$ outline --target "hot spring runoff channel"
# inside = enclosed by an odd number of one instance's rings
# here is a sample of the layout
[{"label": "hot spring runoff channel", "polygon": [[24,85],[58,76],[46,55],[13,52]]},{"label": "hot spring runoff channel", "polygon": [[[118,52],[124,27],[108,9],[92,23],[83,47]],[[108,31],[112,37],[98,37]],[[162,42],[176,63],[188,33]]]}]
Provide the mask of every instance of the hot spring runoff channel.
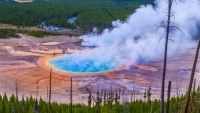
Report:
[{"label": "hot spring runoff channel", "polygon": [[119,65],[119,63],[109,60],[99,60],[91,58],[84,57],[82,58],[78,56],[71,54],[73,55],[66,55],[62,56],[49,60],[49,64],[53,65],[54,68],[64,71],[71,72],[80,73],[84,73],[101,72],[111,70],[117,68]]}]

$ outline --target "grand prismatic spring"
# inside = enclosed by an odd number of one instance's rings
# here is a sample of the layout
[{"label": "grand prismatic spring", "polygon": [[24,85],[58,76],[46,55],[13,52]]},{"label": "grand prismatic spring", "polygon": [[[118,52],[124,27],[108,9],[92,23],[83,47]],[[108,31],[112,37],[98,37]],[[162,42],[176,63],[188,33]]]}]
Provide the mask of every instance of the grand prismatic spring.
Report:
[{"label": "grand prismatic spring", "polygon": [[98,72],[102,72],[114,69],[118,67],[120,65],[117,62],[108,60],[100,63],[98,63],[94,60],[89,58],[84,58],[80,60],[77,60],[81,58],[77,58],[75,55],[71,54],[73,55],[66,55],[55,58],[50,60],[48,63],[52,65],[57,69],[64,71],[70,72],[83,73]]}]

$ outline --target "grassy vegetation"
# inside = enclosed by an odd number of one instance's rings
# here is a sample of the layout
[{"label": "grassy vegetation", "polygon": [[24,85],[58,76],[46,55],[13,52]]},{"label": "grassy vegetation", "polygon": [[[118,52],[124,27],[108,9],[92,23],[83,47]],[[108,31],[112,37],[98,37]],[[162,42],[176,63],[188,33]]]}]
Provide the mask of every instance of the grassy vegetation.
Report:
[{"label": "grassy vegetation", "polygon": [[[0,13],[1,17],[0,19],[0,23],[4,23],[11,24],[21,27],[30,26],[36,26],[46,20],[46,24],[49,24],[61,27],[68,28],[75,28],[75,26],[79,26],[85,30],[85,31],[90,30],[95,26],[101,29],[108,27],[111,27],[111,22],[115,20],[119,19],[123,21],[127,18],[127,16],[133,13],[135,9],[139,7],[141,5],[149,4],[153,4],[154,0],[47,0],[34,0],[34,2],[30,3],[25,3],[7,2],[13,0],[3,0],[1,1],[5,1],[0,4]],[[67,22],[67,19],[72,17],[76,17],[77,16],[78,18],[75,23],[75,25],[73,25]]]},{"label": "grassy vegetation", "polygon": [[50,32],[38,30],[34,31],[22,30],[9,29],[5,28],[6,29],[0,29],[0,38],[4,39],[9,38],[20,38],[19,34],[18,33],[26,34],[32,36],[39,38],[43,38],[45,36],[57,36],[60,34],[56,33]]},{"label": "grassy vegetation", "polygon": [[15,30],[11,29],[0,29],[0,38],[5,38],[3,39],[10,37],[15,38],[19,38],[19,36]]},{"label": "grassy vegetation", "polygon": [[60,34],[56,33],[50,32],[38,30],[36,31],[30,31],[24,30],[20,30],[17,32],[25,34],[39,38],[43,38],[45,36],[57,36]]}]

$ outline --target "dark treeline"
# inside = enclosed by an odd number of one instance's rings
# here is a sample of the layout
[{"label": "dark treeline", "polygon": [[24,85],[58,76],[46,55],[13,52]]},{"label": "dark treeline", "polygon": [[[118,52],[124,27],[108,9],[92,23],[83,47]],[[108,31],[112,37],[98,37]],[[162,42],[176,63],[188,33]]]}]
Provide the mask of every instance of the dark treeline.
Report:
[{"label": "dark treeline", "polygon": [[17,30],[18,33],[26,34],[32,36],[39,38],[43,38],[45,36],[57,36],[61,34],[51,32],[43,31],[38,30],[34,31],[21,30]]},{"label": "dark treeline", "polygon": [[3,38],[1,39],[12,38],[20,38],[19,34],[18,33],[26,34],[32,36],[39,38],[43,38],[45,36],[55,36],[60,35],[60,34],[52,32],[42,31],[38,30],[34,31],[22,30],[9,29],[5,28],[6,29],[0,29],[0,39]]},{"label": "dark treeline", "polygon": [[[7,2],[10,1],[14,1],[12,0],[1,0],[5,2],[0,2],[0,23],[4,23],[16,25],[21,27],[30,26],[35,26],[39,24],[44,21],[48,24],[56,25],[57,26],[67,28],[74,28],[75,26],[79,26],[85,30],[90,30],[95,26],[101,29],[102,28],[110,27],[113,20],[115,20],[119,19],[123,21],[128,17],[128,15],[132,14],[136,8],[143,4],[153,4],[153,0],[48,0],[50,1],[42,0],[33,0],[35,1],[31,3],[27,3]],[[69,24],[66,20],[72,17],[78,17],[74,25]]]},{"label": "dark treeline", "polygon": [[[88,105],[80,104],[74,104],[72,105],[73,111],[73,113],[98,113],[98,110],[100,110],[99,113],[160,113],[160,101],[155,99],[152,99],[152,94],[150,89],[149,92],[142,94],[143,96],[143,100],[137,100],[129,102],[120,103],[120,98],[124,99],[123,98],[118,91],[106,92],[103,93],[102,97],[98,91],[95,97],[96,103],[92,104],[93,99],[92,98],[90,94],[88,97]],[[46,102],[41,98],[39,100],[35,99],[31,96],[32,97],[23,98],[20,100],[16,97],[13,95],[9,98],[5,93],[2,97],[0,94],[0,113],[47,113],[48,111],[48,103]],[[184,107],[185,95],[181,95],[177,97],[172,97],[170,100],[169,109],[169,113],[178,113],[183,110]],[[188,113],[198,113],[199,111],[199,105],[198,107],[200,96],[200,87],[198,87],[197,90],[192,93],[192,94],[191,100],[189,104],[190,110],[189,108]],[[59,103],[54,102],[50,104],[50,109],[51,113],[70,113],[70,104],[60,103]],[[165,104],[166,106],[166,101]]]}]

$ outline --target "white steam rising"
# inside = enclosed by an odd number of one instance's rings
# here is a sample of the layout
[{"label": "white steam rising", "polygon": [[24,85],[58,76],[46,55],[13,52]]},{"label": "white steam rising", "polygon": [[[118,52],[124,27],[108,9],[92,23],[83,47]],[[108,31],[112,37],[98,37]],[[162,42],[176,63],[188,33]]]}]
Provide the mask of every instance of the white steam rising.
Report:
[{"label": "white steam rising", "polygon": [[[155,1],[156,5],[155,7],[151,6],[152,5],[142,6],[135,11],[124,23],[118,20],[113,22],[113,30],[105,29],[101,35],[93,34],[87,35],[82,37],[85,41],[82,45],[90,45],[97,46],[95,49],[87,50],[73,54],[72,55],[74,58],[72,62],[78,64],[81,62],[83,63],[79,65],[84,65],[84,59],[90,59],[95,61],[95,66],[111,61],[114,62],[107,65],[111,65],[117,63],[122,64],[127,64],[127,65],[142,61],[149,61],[162,59],[164,55],[164,47],[165,39],[162,39],[158,45],[158,43],[161,37],[165,36],[165,28],[159,28],[156,35],[156,30],[157,26],[162,25],[166,25],[167,19],[167,13],[166,13],[168,5],[167,0],[160,0]],[[172,12],[175,12],[175,18],[172,17],[171,20],[176,24],[174,25],[178,27],[182,30],[182,34],[179,30],[171,29],[170,37],[175,43],[169,41],[168,56],[174,55],[177,51],[181,51],[191,47],[195,46],[196,42],[192,40],[198,31],[197,27],[200,25],[200,0],[177,0],[177,5],[174,3],[172,8]]]}]

